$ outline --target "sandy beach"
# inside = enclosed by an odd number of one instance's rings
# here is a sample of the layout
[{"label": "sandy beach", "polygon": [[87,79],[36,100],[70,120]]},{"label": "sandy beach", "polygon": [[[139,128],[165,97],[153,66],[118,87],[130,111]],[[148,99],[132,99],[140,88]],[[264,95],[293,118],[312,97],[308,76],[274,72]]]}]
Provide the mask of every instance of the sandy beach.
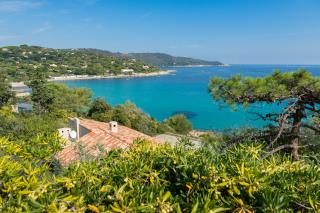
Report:
[{"label": "sandy beach", "polygon": [[58,81],[79,80],[101,79],[106,79],[125,78],[129,78],[146,77],[159,76],[168,75],[173,73],[177,71],[174,70],[162,70],[158,72],[146,73],[135,73],[128,75],[129,74],[112,75],[108,75],[104,76],[98,75],[93,76],[87,75],[69,75],[52,77],[47,80],[51,82]]},{"label": "sandy beach", "polygon": [[178,66],[180,65],[172,66],[171,67],[181,68],[180,67],[184,68],[182,67],[191,67],[189,68],[196,67],[228,67],[231,65],[227,64],[222,64],[220,65],[182,65]]}]

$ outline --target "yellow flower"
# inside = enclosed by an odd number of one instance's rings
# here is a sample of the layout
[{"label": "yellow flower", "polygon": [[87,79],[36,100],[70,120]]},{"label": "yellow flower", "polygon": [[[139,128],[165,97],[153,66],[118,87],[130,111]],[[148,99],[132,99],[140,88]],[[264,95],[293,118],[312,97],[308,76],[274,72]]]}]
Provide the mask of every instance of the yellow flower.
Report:
[{"label": "yellow flower", "polygon": [[186,187],[190,190],[193,188],[193,184],[192,183],[188,183],[187,185],[186,183]]},{"label": "yellow flower", "polygon": [[92,205],[89,204],[88,207],[90,210],[96,213],[99,213],[100,211],[96,206]]}]

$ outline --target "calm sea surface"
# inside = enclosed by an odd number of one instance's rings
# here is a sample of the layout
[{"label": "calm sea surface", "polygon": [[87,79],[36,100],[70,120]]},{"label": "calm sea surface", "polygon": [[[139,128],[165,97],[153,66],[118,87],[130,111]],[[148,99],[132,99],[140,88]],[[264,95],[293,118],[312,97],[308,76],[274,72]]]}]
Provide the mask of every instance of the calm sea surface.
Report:
[{"label": "calm sea surface", "polygon": [[95,97],[104,97],[111,105],[121,104],[129,100],[156,119],[162,120],[178,112],[182,112],[186,114],[193,123],[194,128],[201,129],[208,129],[221,130],[226,128],[230,128],[248,126],[254,126],[258,127],[263,125],[263,122],[256,117],[252,112],[261,112],[271,110],[275,106],[269,106],[265,107],[259,106],[253,106],[245,110],[240,108],[236,111],[232,111],[229,107],[225,107],[221,108],[221,104],[214,102],[208,92],[209,79],[215,76],[228,77],[236,74],[240,74],[253,77],[264,76],[279,68],[283,71],[290,71],[302,68],[307,69],[315,75],[320,75],[320,66],[302,65],[232,65],[228,67],[174,67],[170,67],[165,69],[173,69],[177,71],[174,75],[139,78],[117,79],[85,80],[65,81],[66,84],[72,87],[89,87],[93,92]]}]

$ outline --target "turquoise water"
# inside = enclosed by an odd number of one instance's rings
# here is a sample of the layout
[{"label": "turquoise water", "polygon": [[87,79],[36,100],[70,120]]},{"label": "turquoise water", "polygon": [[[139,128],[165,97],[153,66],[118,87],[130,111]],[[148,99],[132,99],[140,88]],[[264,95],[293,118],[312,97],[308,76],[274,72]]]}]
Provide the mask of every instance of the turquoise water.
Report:
[{"label": "turquoise water", "polygon": [[240,109],[234,112],[228,107],[221,108],[221,104],[214,102],[207,90],[210,78],[215,76],[226,77],[236,74],[241,74],[245,76],[254,76],[252,77],[264,76],[279,68],[283,71],[292,71],[300,68],[304,68],[316,75],[320,75],[320,66],[276,65],[232,65],[228,67],[170,67],[165,69],[173,69],[177,71],[174,75],[139,78],[117,79],[85,80],[65,81],[66,84],[72,87],[89,87],[93,92],[95,97],[104,97],[110,103],[114,105],[123,103],[128,100],[132,101],[140,108],[158,120],[162,120],[177,112],[183,112],[188,115],[193,124],[194,128],[201,129],[210,129],[219,130],[229,128],[248,126],[252,126],[261,127],[264,123],[250,112],[265,112],[277,107],[273,106],[264,107],[262,106],[253,106],[246,110]]}]

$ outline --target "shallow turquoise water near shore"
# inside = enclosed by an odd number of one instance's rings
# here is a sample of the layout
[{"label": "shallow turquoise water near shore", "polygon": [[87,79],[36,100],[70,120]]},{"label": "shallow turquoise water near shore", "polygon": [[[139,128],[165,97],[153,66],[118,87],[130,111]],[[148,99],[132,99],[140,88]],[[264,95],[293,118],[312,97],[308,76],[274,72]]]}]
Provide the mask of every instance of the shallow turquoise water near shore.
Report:
[{"label": "shallow turquoise water near shore", "polygon": [[278,107],[270,106],[264,107],[260,105],[253,106],[245,110],[240,108],[234,112],[228,107],[221,108],[220,104],[213,101],[208,92],[208,86],[210,79],[215,76],[227,77],[238,74],[255,77],[269,75],[274,69],[280,69],[283,71],[289,71],[304,68],[316,75],[320,75],[320,65],[232,65],[228,67],[171,67],[163,69],[173,69],[178,71],[172,75],[138,78],[110,79],[65,81],[64,83],[72,87],[89,87],[93,92],[95,97],[104,97],[110,103],[114,105],[123,103],[128,100],[135,103],[137,106],[158,120],[162,120],[170,116],[176,112],[184,112],[189,115],[194,127],[198,129],[208,129],[221,130],[227,128],[250,126],[260,127],[265,123],[249,112],[267,112]]}]

